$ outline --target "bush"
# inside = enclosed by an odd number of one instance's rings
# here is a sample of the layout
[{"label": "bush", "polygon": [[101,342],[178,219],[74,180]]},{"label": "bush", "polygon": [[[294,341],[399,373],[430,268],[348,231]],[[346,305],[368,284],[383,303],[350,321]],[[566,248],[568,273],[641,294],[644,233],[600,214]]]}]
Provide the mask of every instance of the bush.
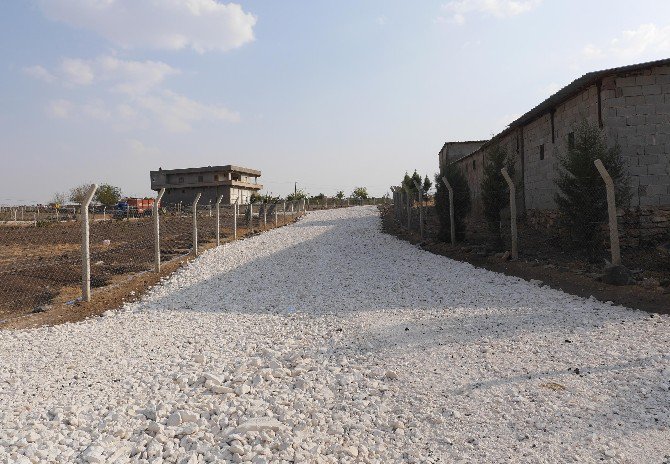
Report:
[{"label": "bush", "polygon": [[441,170],[435,177],[436,194],[435,195],[435,207],[440,224],[439,238],[444,241],[451,241],[451,229],[449,205],[449,194],[447,189],[441,177],[446,177],[454,191],[454,214],[456,234],[456,240],[464,240],[466,230],[465,219],[470,212],[471,206],[470,189],[466,178],[458,166],[454,165],[448,165]]},{"label": "bush", "polygon": [[365,187],[356,187],[352,193],[352,197],[357,199],[361,199],[363,200],[368,199],[368,195],[367,188]]},{"label": "bush", "polygon": [[120,188],[113,186],[109,184],[103,184],[98,187],[95,194],[94,200],[105,206],[111,206],[116,205],[119,201],[121,197],[122,193]]},{"label": "bush", "polygon": [[507,207],[509,203],[509,193],[508,186],[501,172],[502,168],[506,167],[510,177],[514,178],[514,163],[513,158],[508,156],[507,152],[496,143],[487,151],[486,156],[481,187],[484,214],[489,230],[495,237],[497,241],[501,241],[500,224],[500,211]]},{"label": "bush", "polygon": [[584,121],[575,129],[574,142],[563,156],[558,156],[560,169],[556,184],[560,191],[555,197],[562,219],[562,223],[569,230],[573,246],[578,249],[583,249],[591,259],[595,260],[603,249],[602,227],[608,217],[605,184],[593,162],[599,158],[614,181],[617,206],[627,206],[630,200],[630,181],[618,146],[608,148],[605,136],[598,127]]}]

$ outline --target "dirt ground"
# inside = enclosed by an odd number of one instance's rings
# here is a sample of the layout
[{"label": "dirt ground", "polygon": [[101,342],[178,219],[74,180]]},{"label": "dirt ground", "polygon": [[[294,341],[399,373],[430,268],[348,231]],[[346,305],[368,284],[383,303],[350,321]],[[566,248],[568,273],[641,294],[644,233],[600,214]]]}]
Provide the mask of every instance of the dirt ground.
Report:
[{"label": "dirt ground", "polygon": [[[489,270],[523,278],[527,280],[535,279],[553,288],[587,298],[592,296],[602,301],[611,301],[616,304],[653,313],[670,314],[670,297],[665,286],[664,293],[658,288],[648,289],[638,285],[616,286],[603,283],[597,280],[593,267],[583,260],[574,257],[564,251],[551,252],[552,247],[544,246],[548,251],[541,256],[537,253],[521,255],[519,260],[513,261],[504,260],[496,254],[484,253],[473,243],[459,243],[455,247],[435,239],[436,218],[427,221],[433,233],[428,233],[429,238],[422,241],[419,233],[402,228],[395,219],[391,207],[380,208],[384,232],[418,245],[425,250],[457,260],[466,262]],[[668,276],[661,266],[655,265],[643,271],[648,275],[662,280]],[[627,266],[631,261],[643,265],[650,263],[643,252],[631,255]],[[644,250],[650,254],[654,251]]]},{"label": "dirt ground", "polygon": [[[98,315],[141,296],[145,291],[191,259],[192,221],[187,217],[166,217],[161,220],[161,254],[163,263],[160,275],[154,272],[153,222],[150,218],[125,221],[109,221],[92,223],[90,229],[92,302],[85,303],[78,300],[81,294],[80,224],[75,222],[52,223],[41,227],[18,226],[0,227],[0,328],[24,328],[78,321],[90,316]],[[199,251],[215,246],[215,218],[199,217],[198,237]],[[238,239],[275,227],[273,218],[268,218],[266,228],[261,220],[255,218],[253,233],[243,219],[238,220]],[[222,243],[234,240],[229,218],[222,217],[221,238]],[[280,214],[278,226],[284,225]],[[291,223],[291,217],[286,215],[286,223]]]}]

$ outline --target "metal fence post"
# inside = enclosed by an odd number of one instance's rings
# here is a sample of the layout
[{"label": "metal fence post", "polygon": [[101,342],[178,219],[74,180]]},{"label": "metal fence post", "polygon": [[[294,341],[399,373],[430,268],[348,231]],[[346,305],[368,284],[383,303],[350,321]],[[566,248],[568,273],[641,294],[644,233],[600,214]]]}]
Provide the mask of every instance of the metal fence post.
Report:
[{"label": "metal fence post", "polygon": [[263,227],[266,231],[267,229],[267,203],[263,203]]},{"label": "metal fence post", "polygon": [[198,245],[197,238],[198,240],[197,221],[197,204],[201,196],[201,193],[197,193],[193,203],[193,253],[197,258],[198,252]]},{"label": "metal fence post", "polygon": [[160,225],[159,210],[159,206],[161,199],[165,192],[165,188],[162,188],[159,192],[155,200],[153,205],[154,227],[155,251],[154,255],[155,267],[155,272],[159,273],[161,269],[160,237]]},{"label": "metal fence post", "polygon": [[454,208],[454,195],[452,187],[448,181],[446,176],[442,176],[442,180],[446,187],[448,191],[449,199],[449,205],[450,227],[450,231],[451,241],[452,247],[456,245],[455,217]]},{"label": "metal fence post", "polygon": [[90,247],[89,224],[89,220],[88,207],[97,189],[97,184],[91,185],[82,202],[81,207],[82,233],[82,241],[81,245],[82,257],[82,300],[88,302],[91,300],[90,283],[91,278],[90,273]]},{"label": "metal fence post", "polygon": [[[224,195],[219,195],[216,202],[216,213],[215,211],[216,216],[215,220],[216,224],[216,247],[220,246],[220,204],[222,200],[223,196]],[[211,204],[210,206],[210,214],[211,212]]]},{"label": "metal fence post", "polygon": [[517,227],[516,200],[516,191],[514,183],[507,172],[506,168],[502,168],[501,172],[507,183],[509,188],[510,215],[511,227],[511,233],[512,247],[511,254],[513,259],[518,259]]},{"label": "metal fence post", "polygon": [[600,159],[596,159],[594,163],[605,183],[606,189],[610,236],[611,261],[613,265],[620,265],[621,263],[620,249],[617,218],[616,213],[615,190],[613,181]]}]

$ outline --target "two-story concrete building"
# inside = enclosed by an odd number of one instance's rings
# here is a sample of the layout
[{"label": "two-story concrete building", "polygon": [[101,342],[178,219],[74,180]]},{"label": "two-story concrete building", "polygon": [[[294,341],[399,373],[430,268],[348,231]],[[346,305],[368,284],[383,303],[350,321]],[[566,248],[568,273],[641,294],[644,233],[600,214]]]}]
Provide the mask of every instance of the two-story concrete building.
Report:
[{"label": "two-story concrete building", "polygon": [[556,216],[555,196],[558,191],[555,181],[559,171],[558,157],[574,142],[574,132],[579,123],[584,120],[601,128],[611,146],[618,145],[631,178],[632,200],[621,221],[629,243],[663,240],[670,230],[670,59],[656,61],[591,72],[575,80],[509,124],[507,128],[464,156],[449,156],[440,151],[440,165],[456,163],[465,175],[471,188],[473,208],[471,222],[475,223],[483,212],[480,187],[488,150],[496,143],[514,157],[517,189],[517,209],[520,215],[525,215],[536,225],[550,225]]},{"label": "two-story concrete building", "polygon": [[223,195],[222,203],[231,204],[237,201],[241,204],[249,203],[252,193],[260,191],[263,186],[257,183],[262,171],[232,165],[210,166],[205,167],[165,170],[150,171],[151,189],[157,191],[165,187],[166,191],[162,199],[162,204],[175,204],[179,203],[188,204],[193,201],[197,193],[201,193],[200,203],[215,203],[220,195]]}]

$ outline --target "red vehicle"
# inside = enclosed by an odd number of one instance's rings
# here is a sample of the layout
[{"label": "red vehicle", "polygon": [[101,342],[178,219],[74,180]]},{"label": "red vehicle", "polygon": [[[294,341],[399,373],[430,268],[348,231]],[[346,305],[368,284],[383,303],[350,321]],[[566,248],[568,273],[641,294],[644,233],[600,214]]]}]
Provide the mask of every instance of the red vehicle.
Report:
[{"label": "red vehicle", "polygon": [[128,198],[123,201],[118,203],[114,215],[117,217],[134,217],[149,216],[151,215],[154,202],[154,198]]}]

